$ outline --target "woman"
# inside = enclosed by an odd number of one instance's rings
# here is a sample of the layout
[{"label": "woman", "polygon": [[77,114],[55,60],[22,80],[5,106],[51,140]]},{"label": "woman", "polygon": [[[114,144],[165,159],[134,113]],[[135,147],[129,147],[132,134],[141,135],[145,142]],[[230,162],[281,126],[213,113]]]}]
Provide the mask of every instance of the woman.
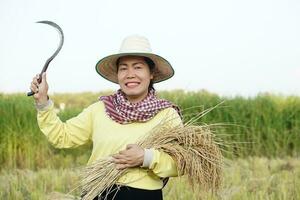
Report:
[{"label": "woman", "polygon": [[[58,118],[54,110],[53,103],[47,96],[48,86],[46,79],[46,74],[42,74],[42,81],[39,85],[35,76],[31,84],[31,90],[35,92],[34,97],[38,112],[37,116],[39,127],[53,145],[58,148],[72,148],[91,141],[93,142],[93,149],[88,164],[105,157],[112,156],[112,160],[116,165],[116,169],[123,169],[127,168],[128,172],[117,181],[116,186],[121,186],[117,194],[109,194],[108,199],[124,200],[127,199],[144,199],[158,200],[162,199],[162,194],[163,180],[168,177],[177,176],[177,169],[174,161],[171,156],[155,149],[144,149],[134,143],[152,129],[163,122],[167,122],[172,126],[176,126],[182,123],[179,108],[170,102],[156,97],[153,84],[167,79],[173,76],[174,72],[169,62],[160,56],[151,53],[150,45],[147,39],[141,36],[130,36],[125,38],[121,46],[119,53],[105,57],[98,62],[96,66],[96,71],[104,78],[115,83],[119,84],[120,88],[114,95],[100,97],[98,102],[91,105],[77,116],[68,120],[64,123]],[[105,194],[94,198],[96,199],[104,199]]]}]

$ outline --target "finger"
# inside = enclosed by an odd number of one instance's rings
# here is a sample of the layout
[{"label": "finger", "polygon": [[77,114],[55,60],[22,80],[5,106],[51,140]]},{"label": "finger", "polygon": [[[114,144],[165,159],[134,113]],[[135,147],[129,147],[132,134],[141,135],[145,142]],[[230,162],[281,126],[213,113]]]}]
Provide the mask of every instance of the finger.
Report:
[{"label": "finger", "polygon": [[39,84],[37,80],[37,79],[34,78],[32,82],[30,83],[33,84],[37,87],[39,86]]},{"label": "finger", "polygon": [[35,89],[35,88],[39,87],[33,82],[32,81],[30,87]]},{"label": "finger", "polygon": [[112,157],[114,161],[121,162],[126,162],[128,160],[127,156],[118,154],[114,155]]},{"label": "finger", "polygon": [[31,91],[36,94],[38,93],[38,89],[34,89],[30,88]]},{"label": "finger", "polygon": [[113,163],[118,164],[127,164],[127,161],[123,159],[115,159],[114,158]]},{"label": "finger", "polygon": [[123,157],[121,158],[113,158],[115,159],[111,162],[118,164],[132,164],[136,161],[132,158],[130,157]]},{"label": "finger", "polygon": [[36,93],[36,89],[33,89],[31,86],[30,89],[33,93]]},{"label": "finger", "polygon": [[118,152],[120,153],[118,154],[125,155],[129,152],[127,150],[123,150]]},{"label": "finger", "polygon": [[32,83],[35,83],[33,84],[38,85],[39,83],[38,82],[38,78],[36,77],[34,77],[32,81]]},{"label": "finger", "polygon": [[38,92],[38,87],[33,83],[32,83],[30,88],[31,90],[32,91],[36,93]]},{"label": "finger", "polygon": [[119,170],[123,169],[123,165],[121,164],[117,164],[116,167],[117,170]]},{"label": "finger", "polygon": [[120,164],[116,165],[116,167],[118,170],[122,170],[130,167],[130,165],[126,164]]},{"label": "finger", "polygon": [[124,155],[116,154],[111,156],[115,159],[123,159],[124,157]]},{"label": "finger", "polygon": [[126,147],[127,150],[132,148],[136,146],[136,144],[128,144]]}]

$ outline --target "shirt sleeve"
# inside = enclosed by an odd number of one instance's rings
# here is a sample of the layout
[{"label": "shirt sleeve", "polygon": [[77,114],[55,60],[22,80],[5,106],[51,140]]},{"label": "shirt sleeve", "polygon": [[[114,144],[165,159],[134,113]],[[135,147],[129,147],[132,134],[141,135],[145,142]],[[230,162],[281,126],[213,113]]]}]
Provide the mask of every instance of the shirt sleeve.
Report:
[{"label": "shirt sleeve", "polygon": [[54,106],[51,101],[48,106],[41,108],[43,109],[38,109],[37,118],[38,124],[41,130],[47,138],[52,145],[57,148],[71,148],[76,147],[82,145],[86,143],[91,139],[92,131],[92,114],[89,108],[85,109],[77,116],[70,119],[65,122],[62,122],[57,115],[55,111]]},{"label": "shirt sleeve", "polygon": [[[149,167],[149,169],[153,171],[152,172],[158,176],[163,178],[168,177],[173,177],[178,176],[178,173],[177,166],[173,158],[168,154],[160,150],[154,149],[154,154],[153,159]],[[175,110],[176,109],[170,109],[170,110],[167,114],[167,123],[169,123],[170,127],[183,126],[183,123],[180,116],[179,115]]]}]

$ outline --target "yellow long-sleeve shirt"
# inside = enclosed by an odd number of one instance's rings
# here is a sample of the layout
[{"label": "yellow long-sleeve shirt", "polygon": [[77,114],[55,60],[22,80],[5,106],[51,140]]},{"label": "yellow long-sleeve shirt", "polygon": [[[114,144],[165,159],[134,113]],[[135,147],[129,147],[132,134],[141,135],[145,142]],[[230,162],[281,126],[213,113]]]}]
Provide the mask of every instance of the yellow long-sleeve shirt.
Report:
[{"label": "yellow long-sleeve shirt", "polygon": [[[68,120],[63,123],[55,113],[53,103],[43,109],[38,111],[37,117],[39,126],[41,130],[46,136],[50,143],[51,143],[57,148],[72,148],[87,143],[90,139],[93,144],[93,149],[88,164],[93,162],[99,159],[104,158],[125,149],[127,144],[134,144],[152,129],[165,120],[172,125],[176,126],[182,123],[181,119],[177,112],[172,108],[168,108],[161,111],[149,121],[141,123],[120,124],[109,118],[105,111],[105,107],[103,102],[99,101],[91,105],[85,109],[77,116]],[[125,185],[136,188],[147,189],[153,190],[162,188],[163,185],[161,177],[168,177],[177,176],[177,169],[174,160],[167,154],[158,150],[154,150],[153,160],[148,169],[138,168],[140,167],[130,168],[128,173],[127,173],[118,180],[118,184]]]}]

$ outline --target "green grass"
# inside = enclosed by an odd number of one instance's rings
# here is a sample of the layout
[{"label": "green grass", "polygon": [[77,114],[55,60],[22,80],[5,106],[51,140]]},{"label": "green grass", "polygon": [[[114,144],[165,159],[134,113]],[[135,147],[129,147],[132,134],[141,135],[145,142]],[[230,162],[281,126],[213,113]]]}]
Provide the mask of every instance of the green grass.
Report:
[{"label": "green grass", "polygon": [[[158,93],[162,97],[168,99],[179,105],[183,110],[184,117],[185,121],[200,112],[206,109],[214,106],[223,101],[225,102],[202,118],[198,120],[198,123],[226,123],[215,131],[218,136],[224,139],[229,146],[225,149],[230,152],[226,157],[264,156],[271,157],[298,156],[300,151],[300,98],[292,96],[286,97],[267,94],[262,94],[252,98],[234,97],[223,97],[203,91],[195,92],[186,92],[179,90],[180,91],[162,92]],[[16,94],[10,95],[0,94],[0,169],[5,168],[38,169],[48,167],[70,167],[82,164],[88,159],[91,149],[91,144],[75,149],[63,150],[59,150],[52,148],[38,128],[36,120],[36,112],[34,107],[32,98],[28,98],[23,94]],[[82,94],[57,94],[50,96],[54,101],[60,116],[63,121],[73,116],[75,116],[85,107],[96,101],[100,93],[84,93]],[[65,105],[65,109],[59,112],[59,108],[63,102]],[[193,109],[187,109],[193,107]]]},{"label": "green grass", "polygon": [[[228,159],[224,174],[224,183],[218,197],[206,192],[201,192],[201,199],[278,199],[300,199],[300,163],[299,159],[300,145],[300,97],[292,96],[280,96],[268,94],[261,94],[253,98],[235,97],[222,97],[205,91],[193,92],[177,91],[159,92],[160,96],[170,100],[179,105],[183,110],[184,120],[186,121],[204,110],[214,106],[221,102],[226,101],[196,122],[200,124],[224,123],[225,125],[213,129],[218,137],[223,139],[228,146],[224,149],[230,153],[223,153]],[[28,98],[23,94],[0,94],[0,199],[46,199],[46,195],[54,191],[66,193],[73,188],[78,179],[78,171],[69,169],[85,165],[91,152],[91,143],[76,149],[53,149],[39,129],[36,120],[36,113],[32,98]],[[78,114],[85,107],[96,101],[99,94],[108,94],[110,91],[102,93],[58,94],[51,95],[58,113],[63,121]],[[164,192],[166,200],[181,199],[199,199],[194,196],[195,192],[191,191],[184,179],[177,178],[170,181]],[[65,110],[60,110],[61,104],[65,104]],[[78,195],[81,190],[77,189],[73,194]]]},{"label": "green grass", "polygon": [[[300,198],[300,160],[296,158],[272,159],[254,157],[250,157],[246,159],[227,160],[224,172],[223,184],[218,194],[214,195],[212,193],[199,190],[194,192],[189,188],[185,178],[171,178],[166,188],[164,188],[164,194],[165,200],[179,200],[202,199],[215,200],[219,199],[230,200],[264,200],[269,199],[288,200]],[[33,200],[44,199],[53,192],[68,193],[74,189],[78,180],[78,171],[69,169],[43,169],[38,171],[26,170],[5,170],[0,173],[0,199],[12,199],[16,200],[23,199],[29,199]],[[72,192],[72,195],[78,196],[80,193],[80,188]],[[197,193],[201,196],[196,196]]]}]

